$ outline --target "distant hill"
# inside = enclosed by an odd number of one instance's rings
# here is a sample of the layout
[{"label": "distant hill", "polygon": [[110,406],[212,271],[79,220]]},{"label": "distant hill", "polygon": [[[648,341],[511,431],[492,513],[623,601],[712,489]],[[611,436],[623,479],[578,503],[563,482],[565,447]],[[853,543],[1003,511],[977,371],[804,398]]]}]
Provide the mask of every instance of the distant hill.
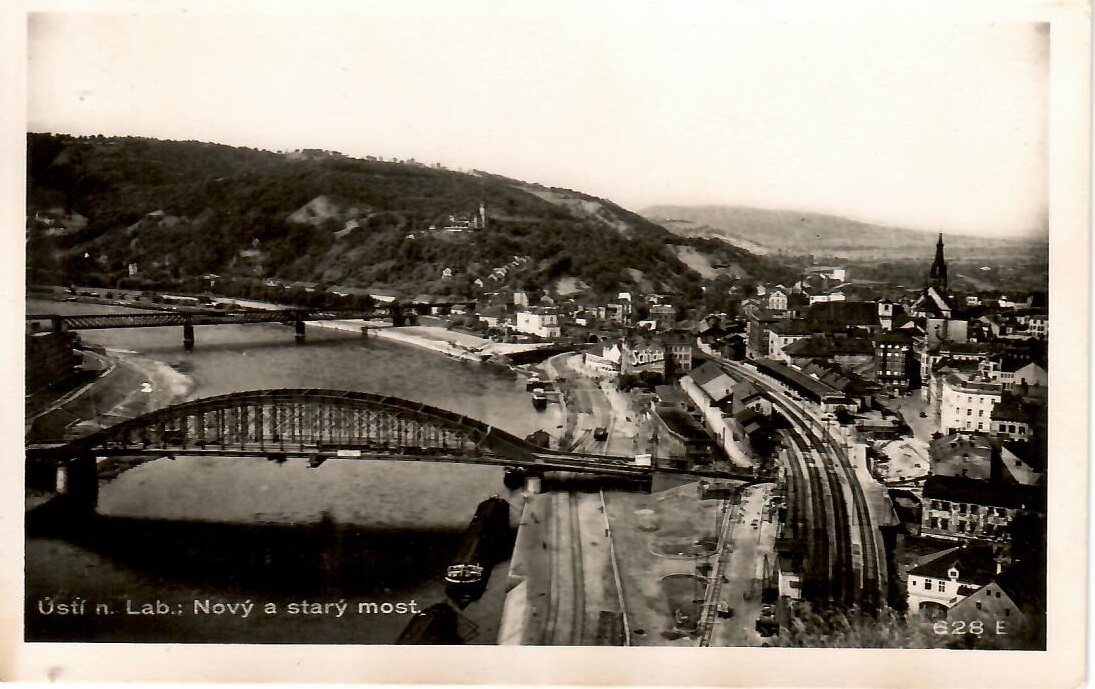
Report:
[{"label": "distant hill", "polygon": [[[718,238],[757,254],[781,253],[867,259],[931,256],[938,233],[869,224],[826,214],[726,206],[681,206],[661,205],[644,208],[642,215],[680,236]],[[1048,239],[1006,239],[962,236],[943,231],[948,259],[963,260],[979,260],[993,257],[1044,256],[1048,253]]]},{"label": "distant hill", "polygon": [[[467,296],[505,284],[546,289],[558,284],[604,294],[639,287],[697,297],[705,275],[759,275],[786,270],[782,265],[719,242],[683,238],[611,202],[570,190],[548,188],[483,172],[462,173],[415,163],[352,158],[330,151],[298,151],[286,154],[207,143],[163,141],[145,138],[28,134],[28,279],[122,286],[173,284],[207,274],[317,282]],[[707,269],[701,254],[722,268]]]}]

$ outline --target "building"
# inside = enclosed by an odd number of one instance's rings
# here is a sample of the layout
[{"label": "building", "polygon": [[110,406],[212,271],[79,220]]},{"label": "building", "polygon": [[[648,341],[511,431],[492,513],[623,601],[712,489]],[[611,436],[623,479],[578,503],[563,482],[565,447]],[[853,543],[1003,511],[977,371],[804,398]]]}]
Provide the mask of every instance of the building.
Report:
[{"label": "building", "polygon": [[845,336],[813,335],[793,342],[783,348],[783,353],[789,362],[800,367],[804,367],[813,361],[819,359],[832,362],[844,369],[852,372],[873,376],[875,368],[875,347],[869,339],[861,337]]},{"label": "building", "polygon": [[1005,541],[1009,538],[1008,526],[1019,512],[1045,513],[1046,494],[1045,485],[1026,485],[1009,483],[1003,480],[987,481],[958,476],[928,476],[924,484],[920,535],[955,540]]},{"label": "building", "polygon": [[872,335],[881,330],[878,306],[875,302],[832,300],[811,304],[806,311],[805,320],[809,329],[815,333],[849,333],[855,331],[865,332]]},{"label": "building", "polygon": [[[1008,635],[1013,627],[1017,627],[1025,623],[1028,615],[1014,598],[1003,588],[1002,584],[994,580],[957,601],[947,612],[947,620],[965,622],[965,628],[970,630],[981,629],[984,634],[1000,636]],[[998,578],[1006,577],[1006,573],[1002,573]]]},{"label": "building", "polygon": [[26,333],[25,341],[25,375],[26,393],[31,394],[61,385],[73,377],[77,372],[82,363],[82,357],[75,349],[80,342],[77,334],[69,332],[38,331]]},{"label": "building", "polygon": [[1048,373],[1046,369],[1033,361],[1020,366],[1018,363],[1010,365],[1004,364],[999,369],[999,379],[1003,385],[1005,390],[1011,390],[1016,386],[1025,387],[1040,387],[1048,385]]},{"label": "building", "polygon": [[648,372],[666,376],[666,347],[664,341],[654,336],[648,337],[640,335],[635,335],[623,339],[619,344],[620,354],[620,370],[622,375],[637,374]]},{"label": "building", "polygon": [[1030,564],[1019,561],[1006,566],[986,585],[972,592],[948,610],[947,619],[966,623],[966,629],[974,629],[979,622],[984,634],[1005,638],[1033,617],[1044,616],[1046,591],[1044,563]]},{"label": "building", "polygon": [[1012,452],[998,440],[986,435],[963,433],[957,433],[937,438],[930,442],[931,475],[958,477],[987,481],[1002,481],[1013,484],[1034,485],[1041,481],[1042,475]]},{"label": "building", "polygon": [[949,319],[955,309],[946,294],[937,287],[933,285],[926,288],[920,297],[910,306],[910,313],[915,317]]},{"label": "building", "polygon": [[1004,439],[1027,440],[1033,439],[1039,424],[1039,418],[1044,412],[1044,405],[1025,399],[1019,395],[1005,392],[998,403],[994,406],[991,416],[991,434]]},{"label": "building", "polygon": [[483,323],[489,328],[506,328],[509,324],[509,318],[504,308],[497,306],[487,306],[478,313],[478,320]]},{"label": "building", "polygon": [[673,328],[676,322],[676,310],[672,305],[664,304],[658,304],[650,307],[649,312],[650,318],[656,322],[656,329],[661,330],[669,330]]},{"label": "building", "polygon": [[533,308],[523,311],[516,312],[516,331],[548,339],[558,339],[561,335],[558,312],[553,309]]},{"label": "building", "polygon": [[712,402],[719,404],[729,397],[735,388],[735,381],[726,374],[722,369],[712,362],[706,362],[689,372],[687,376],[697,387],[703,391]]},{"label": "building", "polygon": [[888,331],[893,328],[894,317],[902,312],[900,306],[895,304],[887,299],[883,299],[877,302],[879,324],[883,330]]},{"label": "building", "polygon": [[750,358],[767,357],[769,352],[770,344],[770,329],[775,324],[781,322],[782,317],[766,310],[753,307],[749,307],[745,311],[747,318],[746,336],[747,354]]},{"label": "building", "polygon": [[633,310],[633,304],[629,301],[616,301],[596,308],[597,316],[600,320],[607,320],[619,324],[624,324],[629,320]]},{"label": "building", "polygon": [[735,384],[732,389],[732,413],[736,414],[745,409],[751,409],[755,412],[770,417],[772,413],[772,403],[766,394],[750,381],[745,380]]},{"label": "building", "polygon": [[908,334],[897,332],[888,332],[875,339],[875,379],[883,389],[899,394],[904,394],[919,381],[918,371],[913,352],[913,340]]},{"label": "building", "polygon": [[972,544],[964,547],[955,547],[927,556],[908,571],[907,586],[908,610],[935,619],[946,618],[949,610],[975,591],[990,583],[1000,571],[1001,565],[992,546],[987,544]]},{"label": "building", "polygon": [[844,267],[830,266],[812,266],[805,269],[805,276],[811,276],[816,275],[838,283],[847,282],[847,271]]},{"label": "building", "polygon": [[783,349],[792,343],[810,336],[812,332],[803,320],[782,320],[771,325],[769,329],[769,339],[766,353],[768,358],[778,361],[789,362],[789,357]]},{"label": "building", "polygon": [[990,432],[991,428],[991,419],[994,406],[1002,399],[1003,387],[1000,383],[980,380],[978,375],[966,376],[959,373],[952,373],[943,378],[940,401],[940,428],[946,433],[954,433],[961,430]]},{"label": "building", "polygon": [[620,375],[622,353],[619,343],[614,343],[610,345],[601,345],[599,352],[595,351],[585,352],[583,356],[583,364],[593,375],[601,375],[609,377],[614,377]]},{"label": "building", "polygon": [[767,306],[770,310],[780,312],[787,310],[788,306],[788,296],[784,291],[777,288],[772,291],[768,296],[768,302]]},{"label": "building", "polygon": [[922,391],[925,401],[937,403],[942,392],[942,379],[951,371],[960,370],[966,373],[977,372],[982,364],[990,355],[990,347],[984,344],[960,342],[962,343],[940,343],[925,347],[920,354],[921,380],[927,382]]},{"label": "building", "polygon": [[945,294],[948,288],[947,267],[944,255],[944,246],[942,236],[940,232],[938,239],[935,256],[929,271],[928,282],[929,287],[934,287],[940,294]]},{"label": "building", "polygon": [[1029,316],[1027,324],[1028,332],[1032,337],[1041,340],[1048,340],[1048,314],[1037,314]]},{"label": "building", "polygon": [[693,370],[694,340],[688,333],[666,333],[661,336],[670,357],[670,367],[666,374],[675,375],[683,374]]}]

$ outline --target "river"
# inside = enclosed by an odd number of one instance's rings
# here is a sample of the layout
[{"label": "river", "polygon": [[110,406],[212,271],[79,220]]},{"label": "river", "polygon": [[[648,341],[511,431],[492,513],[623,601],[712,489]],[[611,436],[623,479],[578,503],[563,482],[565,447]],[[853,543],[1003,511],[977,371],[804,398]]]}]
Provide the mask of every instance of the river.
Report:
[{"label": "river", "polygon": [[[445,598],[440,578],[478,502],[495,493],[510,500],[515,524],[522,497],[503,488],[501,468],[437,463],[332,460],[313,470],[301,459],[279,464],[256,458],[188,458],[158,459],[128,470],[99,489],[97,533],[77,539],[49,533],[30,533],[27,540],[27,639],[245,643],[392,643],[409,619],[409,613],[374,613],[370,603],[413,604],[420,610]],[[291,327],[261,323],[256,325],[196,327],[196,349],[183,350],[181,328],[148,328],[81,332],[85,342],[139,354],[181,367],[192,379],[188,399],[263,388],[329,388],[372,392],[416,400],[477,418],[523,437],[541,427],[556,435],[561,418],[554,406],[539,414],[533,409],[521,379],[507,370],[457,361],[411,347],[310,326],[306,345],[295,345]],[[461,631],[470,643],[495,642],[509,563],[496,567],[485,596],[461,611]],[[28,313],[78,313],[126,311],[119,307],[28,300]],[[206,613],[198,602],[256,603],[249,615]],[[70,602],[73,597],[89,600],[88,611],[70,616],[48,611],[50,602]],[[304,602],[346,602],[345,612],[306,613]],[[108,605],[113,614],[93,614],[95,603]],[[147,603],[152,614],[127,614]]]}]

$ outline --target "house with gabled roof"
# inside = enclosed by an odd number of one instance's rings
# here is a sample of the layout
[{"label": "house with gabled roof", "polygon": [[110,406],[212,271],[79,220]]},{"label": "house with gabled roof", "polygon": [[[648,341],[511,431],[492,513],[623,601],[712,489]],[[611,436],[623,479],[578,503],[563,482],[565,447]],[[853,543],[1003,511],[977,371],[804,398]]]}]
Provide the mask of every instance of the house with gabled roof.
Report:
[{"label": "house with gabled roof", "polygon": [[744,379],[733,386],[732,412],[736,414],[744,409],[751,409],[755,412],[767,416],[771,416],[772,410],[772,403],[765,393],[752,382]]},{"label": "house with gabled roof", "polygon": [[687,377],[691,379],[698,388],[702,390],[713,403],[720,404],[730,396],[736,382],[731,378],[717,365],[712,362],[708,361],[688,373]]},{"label": "house with gabled roof", "polygon": [[946,617],[949,610],[975,591],[990,583],[1001,570],[1001,563],[997,557],[996,549],[989,545],[979,544],[970,544],[947,549],[924,557],[908,571],[906,584],[908,608],[911,613],[918,613],[934,619]]},{"label": "house with gabled roof", "polygon": [[1033,617],[1045,614],[1045,597],[1046,591],[1043,562],[1033,566],[1023,562],[1016,562],[1006,567],[987,584],[972,592],[949,609],[946,619],[965,622],[967,630],[978,621],[984,634],[1005,638]]}]

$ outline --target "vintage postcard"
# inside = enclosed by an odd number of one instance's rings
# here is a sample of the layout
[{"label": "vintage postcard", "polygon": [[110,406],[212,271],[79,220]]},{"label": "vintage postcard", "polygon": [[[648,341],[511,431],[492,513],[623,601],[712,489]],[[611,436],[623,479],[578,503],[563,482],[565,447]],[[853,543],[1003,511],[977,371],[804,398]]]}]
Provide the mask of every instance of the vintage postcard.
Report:
[{"label": "vintage postcard", "polygon": [[32,2],[8,11],[12,122],[4,143],[10,161],[9,394],[3,673],[4,679],[742,686],[1077,686],[1085,673],[1090,179],[1090,7],[1086,2],[943,5],[752,3],[468,3]]}]

